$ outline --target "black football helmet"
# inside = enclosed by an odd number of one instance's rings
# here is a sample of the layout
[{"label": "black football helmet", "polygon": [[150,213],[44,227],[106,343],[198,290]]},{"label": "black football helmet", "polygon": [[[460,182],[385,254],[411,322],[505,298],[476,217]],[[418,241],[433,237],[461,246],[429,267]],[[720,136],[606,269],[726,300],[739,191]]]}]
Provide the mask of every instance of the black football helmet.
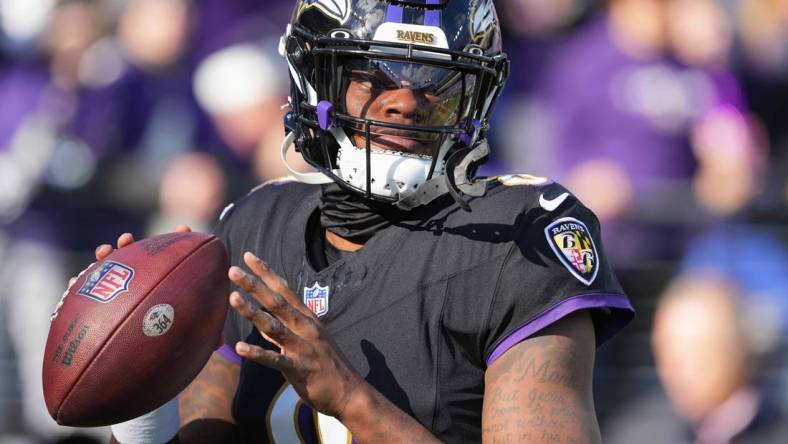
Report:
[{"label": "black football helmet", "polygon": [[[290,112],[284,121],[288,134],[282,146],[282,156],[292,144],[319,173],[290,172],[301,181],[315,183],[334,181],[347,190],[375,200],[394,203],[406,210],[424,204],[449,191],[463,204],[460,194],[479,195],[484,193],[472,176],[489,153],[485,140],[491,114],[508,75],[509,62],[502,50],[499,24],[492,0],[299,0],[280,44],[280,52],[287,62],[291,76]],[[430,98],[428,104],[407,124],[370,119],[363,111],[351,114],[346,103],[347,88],[353,80],[373,88],[385,89],[406,87]],[[417,141],[425,149],[418,152],[393,149],[375,141],[395,137]]]}]

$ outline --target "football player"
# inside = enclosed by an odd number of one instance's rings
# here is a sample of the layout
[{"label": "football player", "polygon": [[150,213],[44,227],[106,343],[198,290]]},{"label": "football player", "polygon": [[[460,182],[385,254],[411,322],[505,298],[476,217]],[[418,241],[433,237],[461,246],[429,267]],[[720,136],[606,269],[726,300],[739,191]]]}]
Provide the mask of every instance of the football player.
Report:
[{"label": "football player", "polygon": [[[533,176],[475,177],[475,170],[489,155],[486,136],[492,111],[509,71],[492,0],[299,0],[279,46],[292,78],[283,153],[294,147],[317,172],[291,172],[294,179],[264,184],[223,212],[218,229],[233,264],[228,273],[235,287],[224,333],[225,343],[212,357],[200,375],[179,398],[181,442],[330,443],[501,442],[600,443],[591,390],[595,348],[630,321],[633,311],[604,256],[596,217],[561,185]],[[113,429],[120,441],[144,427],[173,431],[157,436],[165,440],[177,431],[171,403],[160,410]],[[112,251],[109,245],[97,249],[99,259]],[[118,242],[119,248],[134,240],[126,234]]]}]

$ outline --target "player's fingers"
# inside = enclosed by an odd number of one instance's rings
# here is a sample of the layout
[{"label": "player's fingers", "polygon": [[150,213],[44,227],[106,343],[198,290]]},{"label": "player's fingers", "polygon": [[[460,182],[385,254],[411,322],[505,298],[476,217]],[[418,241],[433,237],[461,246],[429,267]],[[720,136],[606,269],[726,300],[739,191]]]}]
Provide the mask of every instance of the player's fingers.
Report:
[{"label": "player's fingers", "polygon": [[187,233],[192,231],[190,227],[186,225],[177,225],[175,228],[175,232],[178,233]]},{"label": "player's fingers", "polygon": [[95,251],[95,256],[98,261],[102,260],[110,254],[112,253],[113,249],[111,245],[107,244],[103,244],[99,246],[98,246]]},{"label": "player's fingers", "polygon": [[238,342],[235,348],[238,355],[244,358],[258,363],[262,365],[276,369],[284,373],[289,373],[294,369],[294,365],[291,359],[278,352],[264,349],[261,347],[242,342]]},{"label": "player's fingers", "polygon": [[264,311],[256,308],[246,302],[238,292],[233,292],[230,297],[230,305],[243,316],[255,325],[258,330],[266,336],[271,339],[279,346],[288,346],[297,342],[297,336],[291,331],[280,321]]},{"label": "player's fingers", "polygon": [[292,291],[288,286],[285,280],[283,279],[270,269],[265,262],[251,252],[246,252],[243,257],[244,261],[254,273],[258,275],[265,285],[274,292],[280,295],[294,308],[307,317],[316,318],[314,315]]},{"label": "player's fingers", "polygon": [[69,280],[68,284],[68,288],[71,288],[77,280],[77,277],[71,277]]},{"label": "player's fingers", "polygon": [[249,293],[267,310],[284,321],[286,323],[299,322],[299,318],[303,318],[303,314],[298,311],[280,295],[269,288],[258,278],[247,273],[237,266],[230,267],[229,275],[230,280],[241,288]]},{"label": "player's fingers", "polygon": [[[229,301],[231,307],[248,320],[254,324],[254,319],[255,311],[262,311],[248,305],[238,291],[233,291],[230,296]],[[263,335],[264,338],[281,349],[282,349],[282,345],[272,338],[264,334]]]},{"label": "player's fingers", "polygon": [[122,233],[124,234],[120,235],[117,241],[117,246],[118,248],[122,248],[134,242],[134,238],[132,234],[130,233]]}]

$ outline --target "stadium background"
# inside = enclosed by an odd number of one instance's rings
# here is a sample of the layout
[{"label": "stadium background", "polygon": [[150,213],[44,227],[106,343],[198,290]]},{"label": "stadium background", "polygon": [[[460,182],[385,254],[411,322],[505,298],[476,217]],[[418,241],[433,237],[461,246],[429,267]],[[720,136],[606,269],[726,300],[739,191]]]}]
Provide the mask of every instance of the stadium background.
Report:
[{"label": "stadium background", "polygon": [[[712,403],[725,404],[725,422],[751,428],[752,410],[728,402],[731,393],[754,395],[778,420],[760,427],[784,427],[780,414],[788,405],[784,356],[788,312],[788,0],[496,0],[505,35],[505,49],[512,59],[512,74],[493,123],[493,157],[483,173],[527,173],[548,176],[564,183],[601,217],[606,248],[639,314],[631,327],[600,350],[597,362],[595,400],[605,442],[651,442],[678,443],[671,430],[685,430],[685,419]],[[170,230],[177,222],[208,231],[220,210],[259,182],[285,174],[277,159],[287,78],[275,47],[294,2],[288,0],[0,0],[0,443],[48,442],[71,434],[48,421],[40,392],[40,362],[50,314],[68,278],[90,261],[93,247],[129,230],[139,237]],[[656,310],[664,297],[684,305],[661,316],[668,333],[652,335]],[[718,442],[730,431],[711,419],[700,426],[701,441]]]}]

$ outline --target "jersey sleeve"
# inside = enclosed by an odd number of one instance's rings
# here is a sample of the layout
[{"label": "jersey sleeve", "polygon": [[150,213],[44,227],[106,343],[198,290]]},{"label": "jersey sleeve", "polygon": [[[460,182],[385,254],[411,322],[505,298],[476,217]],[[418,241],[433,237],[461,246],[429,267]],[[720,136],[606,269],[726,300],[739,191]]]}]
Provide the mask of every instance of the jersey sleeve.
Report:
[{"label": "jersey sleeve", "polygon": [[[216,351],[229,361],[241,365],[242,359],[235,351],[235,344],[245,338],[244,330],[248,330],[247,325],[248,321],[237,313],[234,309],[229,308],[227,314],[223,330],[223,341],[221,346]],[[231,264],[233,264],[234,253],[233,246],[234,242],[231,236],[233,220],[232,216],[234,208],[234,204],[230,204],[222,213],[218,224],[214,232],[224,245]],[[238,290],[235,286],[231,284],[231,290]]]},{"label": "jersey sleeve", "polygon": [[595,215],[560,185],[553,185],[545,188],[539,199],[539,204],[526,210],[515,224],[515,240],[501,269],[489,315],[487,335],[483,339],[487,366],[513,346],[566,316],[580,310],[590,310],[595,328],[597,346],[603,343],[626,325],[633,317],[634,311],[606,259],[600,237],[599,223]]}]

